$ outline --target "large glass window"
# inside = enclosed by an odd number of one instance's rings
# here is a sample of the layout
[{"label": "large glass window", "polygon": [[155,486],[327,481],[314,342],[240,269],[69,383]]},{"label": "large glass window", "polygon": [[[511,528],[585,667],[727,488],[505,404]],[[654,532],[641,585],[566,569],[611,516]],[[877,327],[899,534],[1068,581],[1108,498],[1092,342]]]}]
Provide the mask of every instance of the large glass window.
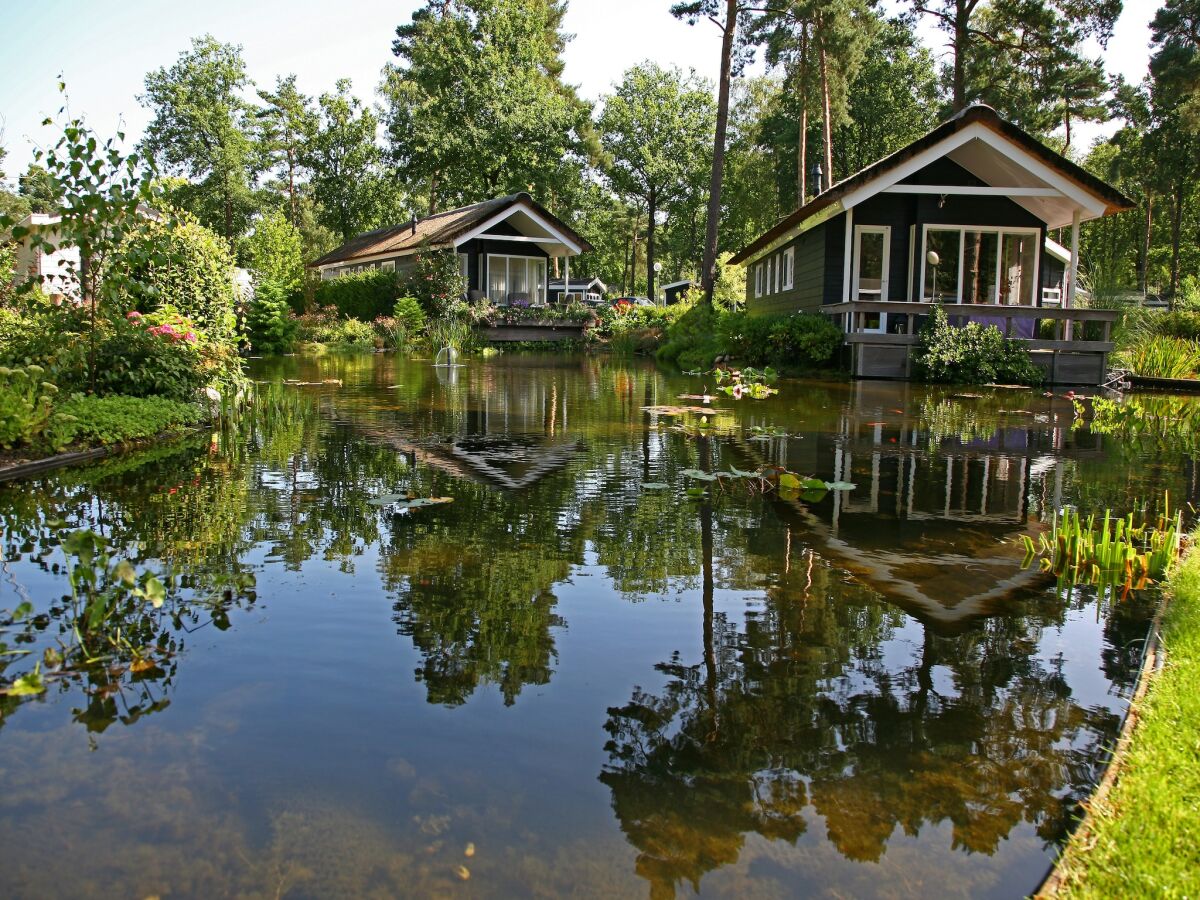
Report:
[{"label": "large glass window", "polygon": [[934,302],[958,302],[958,286],[960,239],[961,235],[959,230],[946,230],[929,228],[926,233],[924,268],[925,278],[922,300]]},{"label": "large glass window", "polygon": [[546,297],[546,260],[541,258],[488,255],[488,295],[491,302],[498,305],[507,305],[512,295],[518,294],[525,295],[532,304],[544,304]]},{"label": "large glass window", "polygon": [[1001,261],[1000,302],[1004,304],[1017,305],[1032,305],[1034,301],[1034,281],[1037,262],[1037,236],[1030,234],[1004,234],[1003,239],[1003,247]]},{"label": "large glass window", "polygon": [[1039,230],[930,226],[926,228],[923,256],[919,261],[923,268],[922,300],[947,303],[1034,305],[1040,237]]},{"label": "large glass window", "polygon": [[976,304],[996,302],[996,285],[998,270],[998,260],[999,236],[996,232],[968,230],[964,232],[963,255],[963,298],[962,302]]}]

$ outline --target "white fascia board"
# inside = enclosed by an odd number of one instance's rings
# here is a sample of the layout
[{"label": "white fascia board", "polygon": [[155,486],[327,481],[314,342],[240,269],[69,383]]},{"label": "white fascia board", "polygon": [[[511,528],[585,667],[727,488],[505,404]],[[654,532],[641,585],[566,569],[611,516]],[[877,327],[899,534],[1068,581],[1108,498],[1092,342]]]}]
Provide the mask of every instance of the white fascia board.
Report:
[{"label": "white fascia board", "polygon": [[835,202],[813,214],[740,263],[744,267],[749,267],[765,257],[776,251],[802,234],[826,222],[840,214],[846,209],[844,200]]},{"label": "white fascia board", "polygon": [[562,244],[575,254],[582,252],[582,248],[541,216],[523,203],[517,203],[491,217],[483,223],[460,237],[455,239],[454,244],[456,248],[466,242],[479,236],[495,225],[506,220],[518,212],[522,212],[547,232],[554,241],[542,241]]},{"label": "white fascia board", "polygon": [[883,190],[881,193],[948,196],[952,195],[994,197],[1027,197],[1060,198],[1064,196],[1062,192],[1055,188],[1019,187],[992,187],[941,185],[896,184]]},{"label": "white fascia board", "polygon": [[[327,263],[316,267],[316,271],[323,271],[333,268],[340,268],[355,265],[360,265],[377,261],[383,261],[413,255],[421,248],[405,248],[407,249],[396,250],[348,258],[344,260]],[[432,249],[443,249],[435,245]]]},{"label": "white fascia board", "polygon": [[1017,164],[1076,204],[1092,218],[1101,216],[1106,208],[1106,204],[1038,160],[1031,154],[979,123],[975,123],[950,136],[897,167],[857,189],[842,199],[842,206],[849,209],[886,190],[972,140],[978,139],[994,150]]}]

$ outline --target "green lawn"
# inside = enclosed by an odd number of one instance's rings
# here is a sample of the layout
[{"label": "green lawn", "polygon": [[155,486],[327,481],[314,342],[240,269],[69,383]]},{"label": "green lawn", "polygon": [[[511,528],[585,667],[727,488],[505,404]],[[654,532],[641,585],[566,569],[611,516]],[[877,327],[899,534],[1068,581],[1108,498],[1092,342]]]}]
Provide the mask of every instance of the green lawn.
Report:
[{"label": "green lawn", "polygon": [[1057,896],[1085,898],[1152,897],[1200,897],[1200,550],[1191,553],[1170,581],[1172,599],[1164,620],[1163,643],[1167,653],[1165,667],[1152,683],[1141,707],[1141,716],[1116,785],[1105,800],[1093,808],[1090,819],[1072,841],[1065,855],[1063,870],[1066,879]]}]

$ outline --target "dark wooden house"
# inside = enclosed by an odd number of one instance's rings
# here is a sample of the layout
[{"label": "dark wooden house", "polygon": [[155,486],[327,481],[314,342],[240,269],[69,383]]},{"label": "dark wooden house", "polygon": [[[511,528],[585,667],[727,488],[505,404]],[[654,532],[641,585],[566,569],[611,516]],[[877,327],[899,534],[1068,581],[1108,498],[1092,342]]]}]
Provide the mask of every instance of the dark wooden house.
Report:
[{"label": "dark wooden house", "polygon": [[415,254],[425,249],[455,252],[470,296],[486,297],[498,306],[517,302],[544,306],[548,301],[548,277],[554,257],[561,259],[569,273],[570,258],[593,248],[585,239],[523,192],[413,220],[400,225],[363,234],[309,264],[324,280],[370,269],[402,272],[413,265]]},{"label": "dark wooden house", "polygon": [[[906,378],[915,331],[931,303],[956,306],[952,321],[997,323],[1010,337],[1024,339],[1053,382],[1099,383],[1111,346],[1106,333],[1113,317],[1106,311],[1076,309],[1079,223],[1132,208],[1132,202],[1110,186],[1046,146],[984,105],[969,107],[908,146],[822,192],[735,255],[731,261],[747,266],[747,309],[752,313],[821,312],[835,317],[847,333],[855,376]],[[1063,249],[1048,241],[1048,230],[1069,227],[1072,244],[1065,264],[1060,260]],[[1083,340],[1082,321],[1099,321],[1104,340]],[[1053,320],[1053,338],[1046,338],[1039,322]]]},{"label": "dark wooden house", "polygon": [[662,289],[664,293],[665,303],[669,305],[679,302],[688,292],[692,286],[692,281],[689,279],[684,279],[664,285]]}]

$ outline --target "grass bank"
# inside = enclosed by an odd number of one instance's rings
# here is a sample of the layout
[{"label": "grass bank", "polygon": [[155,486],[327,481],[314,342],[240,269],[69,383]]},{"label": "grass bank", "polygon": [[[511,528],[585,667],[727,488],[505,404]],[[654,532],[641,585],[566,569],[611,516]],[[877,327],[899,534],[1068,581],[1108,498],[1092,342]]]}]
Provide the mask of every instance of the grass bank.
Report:
[{"label": "grass bank", "polygon": [[1200,532],[1193,536],[1193,550],[1168,583],[1169,602],[1162,625],[1162,646],[1165,651],[1165,665],[1152,679],[1144,697],[1134,706],[1135,726],[1129,747],[1118,758],[1117,779],[1112,789],[1097,796],[1087,818],[1066,849],[1055,877],[1043,894],[1063,898],[1156,897],[1200,897],[1200,553],[1195,548]]}]

